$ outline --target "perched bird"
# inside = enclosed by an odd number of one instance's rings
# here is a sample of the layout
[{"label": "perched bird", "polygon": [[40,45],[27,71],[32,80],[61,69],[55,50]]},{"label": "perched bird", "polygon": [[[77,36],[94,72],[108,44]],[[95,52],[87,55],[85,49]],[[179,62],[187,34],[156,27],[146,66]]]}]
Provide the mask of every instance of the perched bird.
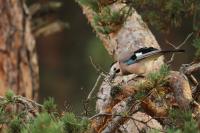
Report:
[{"label": "perched bird", "polygon": [[130,58],[118,61],[113,63],[111,66],[109,74],[111,78],[112,79],[113,79],[117,76],[127,75],[129,74],[144,75],[154,70],[155,70],[155,66],[151,66],[152,62],[153,62],[159,57],[165,54],[170,53],[179,52],[183,52],[185,51],[181,49],[167,50],[161,50],[151,47],[143,47],[145,48],[141,48],[134,52]]}]

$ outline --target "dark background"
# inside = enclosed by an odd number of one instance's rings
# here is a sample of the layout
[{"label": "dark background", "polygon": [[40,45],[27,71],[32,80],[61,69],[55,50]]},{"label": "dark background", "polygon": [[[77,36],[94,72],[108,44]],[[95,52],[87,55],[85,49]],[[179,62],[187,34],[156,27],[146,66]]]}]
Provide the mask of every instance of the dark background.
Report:
[{"label": "dark background", "polygon": [[[39,97],[41,102],[48,97],[53,97],[60,108],[64,109],[66,105],[70,105],[70,109],[80,114],[83,110],[83,101],[87,96],[87,95],[94,84],[98,75],[96,71],[92,65],[90,61],[89,56],[91,56],[94,62],[99,65],[105,70],[108,71],[112,60],[99,40],[97,39],[95,34],[92,29],[88,23],[86,18],[83,14],[78,4],[73,0],[63,0],[63,6],[56,14],[59,19],[68,23],[70,26],[62,31],[58,33],[53,34],[49,36],[37,38],[37,46],[39,59],[40,75],[40,88]],[[150,27],[153,33],[163,49],[173,48],[164,42],[168,40],[174,44],[177,45],[181,43],[191,31],[188,29],[192,29],[190,22],[192,22],[188,20],[184,22],[183,26],[173,31],[173,33],[167,34],[161,33],[157,31],[152,27]],[[182,48],[186,49],[186,54],[178,54],[175,59],[172,65],[172,69],[176,69],[180,67],[180,64],[184,63],[188,63],[191,61],[194,54],[194,49],[189,40]]]}]

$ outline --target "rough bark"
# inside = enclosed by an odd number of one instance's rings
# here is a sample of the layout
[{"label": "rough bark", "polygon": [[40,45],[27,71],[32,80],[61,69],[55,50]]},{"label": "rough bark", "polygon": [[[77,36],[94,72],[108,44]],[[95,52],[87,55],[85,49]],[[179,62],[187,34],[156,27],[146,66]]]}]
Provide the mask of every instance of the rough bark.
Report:
[{"label": "rough bark", "polygon": [[[115,132],[119,131],[124,132],[139,132],[144,129],[147,131],[149,130],[151,126],[161,131],[163,128],[159,122],[155,119],[154,119],[149,116],[161,117],[165,117],[167,114],[167,110],[171,107],[173,103],[170,103],[166,109],[161,103],[153,101],[149,97],[149,100],[147,97],[139,103],[135,104],[136,101],[132,100],[131,104],[134,105],[130,110],[130,103],[126,101],[127,98],[131,98],[137,90],[137,84],[139,81],[146,80],[145,78],[135,78],[135,75],[126,76],[118,77],[114,80],[114,84],[110,84],[106,77],[104,81],[100,87],[99,91],[97,95],[98,99],[96,103],[97,112],[101,114],[113,114],[109,117],[106,115],[101,115],[101,117],[94,120],[93,125],[94,129],[98,132]],[[158,43],[146,24],[143,21],[136,11],[133,11],[131,15],[127,19],[118,31],[114,33],[110,33],[109,35],[104,35],[98,32],[97,33],[98,36],[102,41],[109,54],[116,60],[120,60],[120,59],[125,57],[139,48],[144,47],[149,47],[151,46],[159,49],[160,48]],[[182,72],[174,72],[169,75],[168,81],[170,82],[169,86],[172,92],[166,92],[172,101],[176,100],[176,105],[178,102],[180,108],[188,109],[192,100],[192,96],[191,89],[189,83],[187,79]],[[84,13],[87,17],[92,26],[94,26],[93,23],[94,12],[88,7],[82,6]],[[149,64],[157,70],[164,62],[164,57],[159,57],[153,64]],[[121,85],[121,92],[114,98],[110,95],[115,88],[115,84]],[[124,6],[120,3],[115,3],[110,6],[112,10],[118,10]],[[136,107],[145,109],[145,113],[141,113],[136,111]],[[116,114],[127,113],[131,118],[124,117],[123,115],[114,115]],[[142,121],[132,120],[136,117],[142,118]],[[144,122],[150,120],[153,124],[148,124]],[[135,121],[138,123],[135,125]],[[146,125],[142,127],[141,125]],[[156,99],[155,97],[152,99]]]},{"label": "rough bark", "polygon": [[0,86],[1,90],[0,91],[0,95],[4,95],[7,89],[12,89],[16,93],[20,95],[25,96],[29,98],[37,98],[38,84],[38,65],[34,38],[31,33],[30,16],[29,16],[25,5],[23,0],[0,0]]},{"label": "rough bark", "polygon": [[[149,29],[147,25],[145,24],[141,18],[141,16],[135,11],[134,11],[131,16],[127,18],[123,25],[118,32],[109,34],[108,36],[97,32],[97,34],[99,37],[103,42],[103,44],[110,55],[116,60],[120,60],[120,59],[125,57],[136,50],[142,47],[149,47],[151,46],[160,49],[160,47],[158,44],[158,43],[152,33]],[[83,6],[83,12],[87,17],[89,21],[92,25],[93,22],[93,19],[94,13],[90,8]],[[124,4],[113,4],[115,5],[111,5],[112,10],[118,10],[122,8],[123,8]],[[162,64],[163,62],[163,58],[158,60],[159,63],[157,64]]]}]

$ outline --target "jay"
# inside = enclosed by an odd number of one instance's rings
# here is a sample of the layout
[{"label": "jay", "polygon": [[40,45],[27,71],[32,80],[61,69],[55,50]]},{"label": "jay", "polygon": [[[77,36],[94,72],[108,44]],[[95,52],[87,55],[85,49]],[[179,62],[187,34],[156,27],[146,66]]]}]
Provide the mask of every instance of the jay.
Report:
[{"label": "jay", "polygon": [[153,66],[151,66],[152,62],[153,62],[159,57],[165,54],[170,53],[179,52],[183,52],[185,51],[181,49],[167,50],[161,50],[151,47],[145,47],[137,50],[127,59],[121,60],[113,63],[111,66],[109,74],[111,79],[113,79],[117,76],[121,76],[130,74],[134,74],[138,75],[143,76],[154,70]]}]

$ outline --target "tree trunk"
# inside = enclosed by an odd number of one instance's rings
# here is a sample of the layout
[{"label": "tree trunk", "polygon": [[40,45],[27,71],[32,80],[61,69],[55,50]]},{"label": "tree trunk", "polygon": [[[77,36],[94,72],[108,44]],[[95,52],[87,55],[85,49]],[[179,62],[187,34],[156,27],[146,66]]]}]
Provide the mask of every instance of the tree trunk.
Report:
[{"label": "tree trunk", "polygon": [[17,94],[31,98],[37,98],[38,84],[38,65],[35,45],[35,41],[33,37],[31,32],[30,17],[27,12],[26,7],[23,0],[0,0],[0,95],[4,95],[7,90],[11,89]]},{"label": "tree trunk", "polygon": [[[163,108],[160,103],[158,104],[156,100],[152,102],[150,97],[151,91],[141,99],[139,101],[133,98],[134,96],[139,89],[138,84],[143,82],[147,78],[136,77],[133,75],[123,76],[115,78],[111,84],[109,80],[110,79],[108,74],[102,84],[97,95],[98,98],[96,103],[97,113],[96,118],[93,117],[92,126],[96,132],[106,133],[111,132],[136,133],[141,132],[144,128],[147,133],[149,129],[157,129],[163,131],[165,124],[159,122],[159,119],[155,119],[152,117],[166,117],[168,108]],[[102,41],[109,54],[117,61],[127,56],[127,54],[133,53],[133,52],[142,47],[154,47],[160,49],[159,45],[151,32],[146,24],[145,24],[138,13],[133,9],[132,13],[123,23],[118,31],[111,33],[107,35],[100,33],[96,30],[97,34]],[[176,101],[181,109],[188,109],[192,100],[192,94],[191,89],[189,83],[187,79],[182,72],[173,72],[171,71],[168,79],[170,84],[169,86],[174,93],[171,93],[172,99],[176,99]],[[81,5],[83,9],[83,13],[86,15],[88,20],[95,30],[94,20],[95,13],[90,7],[85,5]],[[153,61],[153,63],[149,65],[157,71],[164,62],[164,57],[159,57],[158,59]],[[107,6],[109,6],[112,11],[118,10],[119,12],[125,5],[117,2]],[[114,97],[110,94],[116,93]],[[140,112],[140,110],[144,110],[144,112]],[[171,108],[171,105],[167,106]],[[119,87],[121,89],[116,89]],[[145,103],[145,105],[141,104]],[[119,115],[124,114],[126,115]]]}]

